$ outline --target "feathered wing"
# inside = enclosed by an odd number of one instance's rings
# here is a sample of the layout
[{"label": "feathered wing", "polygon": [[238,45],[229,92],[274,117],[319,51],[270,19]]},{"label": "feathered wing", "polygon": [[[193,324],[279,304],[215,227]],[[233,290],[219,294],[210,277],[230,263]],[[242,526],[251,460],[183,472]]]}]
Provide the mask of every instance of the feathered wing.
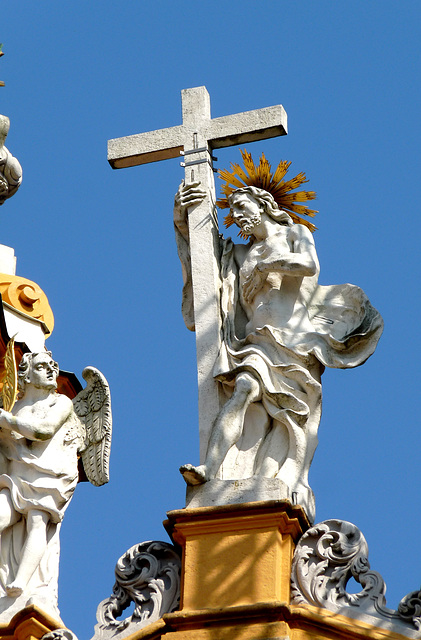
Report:
[{"label": "feathered wing", "polygon": [[73,399],[74,410],[84,426],[85,434],[84,443],[81,449],[82,463],[88,480],[95,486],[101,486],[109,481],[109,461],[111,444],[112,426],[111,401],[109,387],[105,378],[95,367],[86,367],[82,374],[88,385]]}]

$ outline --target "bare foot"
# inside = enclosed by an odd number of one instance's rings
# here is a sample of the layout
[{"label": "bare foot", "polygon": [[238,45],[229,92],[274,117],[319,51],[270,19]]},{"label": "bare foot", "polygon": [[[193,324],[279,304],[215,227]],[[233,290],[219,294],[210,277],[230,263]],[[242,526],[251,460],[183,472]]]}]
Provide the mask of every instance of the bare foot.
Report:
[{"label": "bare foot", "polygon": [[190,464],[187,464],[180,467],[180,472],[183,476],[185,480],[188,485],[193,486],[205,483],[207,480],[206,473],[206,469],[205,465],[201,465],[197,467]]},{"label": "bare foot", "polygon": [[5,589],[6,592],[9,597],[16,597],[20,596],[23,592],[23,587],[19,586],[16,582],[12,582],[12,583],[6,586]]}]

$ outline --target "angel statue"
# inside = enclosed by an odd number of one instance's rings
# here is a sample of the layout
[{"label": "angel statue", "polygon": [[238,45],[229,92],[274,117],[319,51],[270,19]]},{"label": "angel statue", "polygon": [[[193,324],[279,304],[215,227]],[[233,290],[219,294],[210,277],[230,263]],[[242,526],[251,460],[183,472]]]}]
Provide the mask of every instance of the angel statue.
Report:
[{"label": "angel statue", "polygon": [[[277,480],[284,489],[285,497],[304,507],[310,519],[314,520],[314,497],[308,482],[308,473],[317,444],[317,433],[321,415],[321,377],[325,367],[348,368],[360,365],[373,353],[383,328],[382,318],[360,288],[350,284],[323,286],[318,284],[319,264],[312,233],[316,227],[298,214],[312,215],[317,212],[297,203],[315,198],[315,192],[290,192],[307,180],[303,173],[288,181],[283,179],[291,163],[281,162],[273,175],[263,155],[257,168],[248,152],[242,152],[246,171],[234,164],[232,172],[219,172],[226,183],[222,189],[226,197],[216,204],[230,209],[224,224],[239,226],[239,234],[247,243],[233,243],[231,239],[220,239],[220,312],[222,320],[222,341],[213,374],[226,398],[210,432],[206,456],[200,465],[185,464],[180,469],[188,485],[200,485],[215,479],[226,480],[246,479],[254,476]],[[174,217],[179,253],[185,276],[183,299],[184,320],[189,328],[194,327],[194,309],[190,303],[189,233],[186,221],[188,209],[207,197],[199,182],[181,186],[175,198]]]},{"label": "angel statue", "polygon": [[29,604],[40,604],[57,615],[57,588],[59,553],[59,528],[78,481],[78,458],[81,457],[86,476],[92,484],[99,486],[109,481],[109,460],[112,424],[109,388],[104,376],[94,367],[87,367],[82,373],[88,385],[72,400],[56,391],[59,368],[48,351],[40,353],[27,353],[23,355],[17,373],[19,396],[11,411],[0,409],[0,597],[0,614],[7,609],[20,609]]}]

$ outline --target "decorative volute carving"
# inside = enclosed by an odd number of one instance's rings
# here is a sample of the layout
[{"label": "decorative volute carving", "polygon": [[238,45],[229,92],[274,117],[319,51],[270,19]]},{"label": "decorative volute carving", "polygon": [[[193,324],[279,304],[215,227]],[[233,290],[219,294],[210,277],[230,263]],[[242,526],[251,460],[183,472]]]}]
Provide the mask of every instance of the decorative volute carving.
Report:
[{"label": "decorative volute carving", "polygon": [[[107,640],[113,638],[121,639],[150,624],[160,619],[163,614],[175,611],[179,607],[181,560],[176,548],[170,544],[158,541],[148,541],[133,546],[118,560],[115,570],[116,581],[111,596],[100,603],[97,610],[97,619],[98,623],[95,627],[95,634],[92,640]],[[118,619],[132,601],[135,605],[134,612],[123,620]]]},{"label": "decorative volute carving", "polygon": [[42,638],[42,640],[78,640],[77,636],[70,630],[66,628],[62,628],[46,633]]},{"label": "decorative volute carving", "polygon": [[[291,580],[291,599],[294,604],[309,604],[327,609],[345,616],[366,621],[372,624],[398,632],[413,638],[421,638],[421,591],[414,591],[403,598],[396,611],[388,608],[385,599],[386,586],[381,574],[370,569],[367,543],[359,528],[348,522],[334,519],[325,521],[312,527],[305,533],[297,544],[292,565]],[[348,593],[347,584],[352,577],[364,588],[357,593]]]}]

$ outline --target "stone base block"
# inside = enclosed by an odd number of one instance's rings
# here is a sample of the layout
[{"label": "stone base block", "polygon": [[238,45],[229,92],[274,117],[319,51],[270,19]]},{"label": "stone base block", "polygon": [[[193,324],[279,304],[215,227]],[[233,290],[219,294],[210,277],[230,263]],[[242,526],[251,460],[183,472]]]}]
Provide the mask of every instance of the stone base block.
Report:
[{"label": "stone base block", "polygon": [[258,475],[244,479],[228,480],[213,479],[201,485],[187,486],[186,495],[186,508],[214,507],[218,506],[277,500],[286,500],[294,505],[298,505],[302,507],[311,523],[315,520],[315,504],[314,495],[309,487],[303,487],[300,493],[294,492],[281,480],[274,478],[265,478]]},{"label": "stone base block", "polygon": [[200,485],[192,486],[187,486],[186,497],[186,508],[192,508],[216,506],[231,504],[238,504],[255,502],[277,500],[287,500],[292,502],[292,497],[288,486],[283,482],[277,479],[265,478],[255,476],[250,478],[235,480],[226,480],[214,479]]}]

